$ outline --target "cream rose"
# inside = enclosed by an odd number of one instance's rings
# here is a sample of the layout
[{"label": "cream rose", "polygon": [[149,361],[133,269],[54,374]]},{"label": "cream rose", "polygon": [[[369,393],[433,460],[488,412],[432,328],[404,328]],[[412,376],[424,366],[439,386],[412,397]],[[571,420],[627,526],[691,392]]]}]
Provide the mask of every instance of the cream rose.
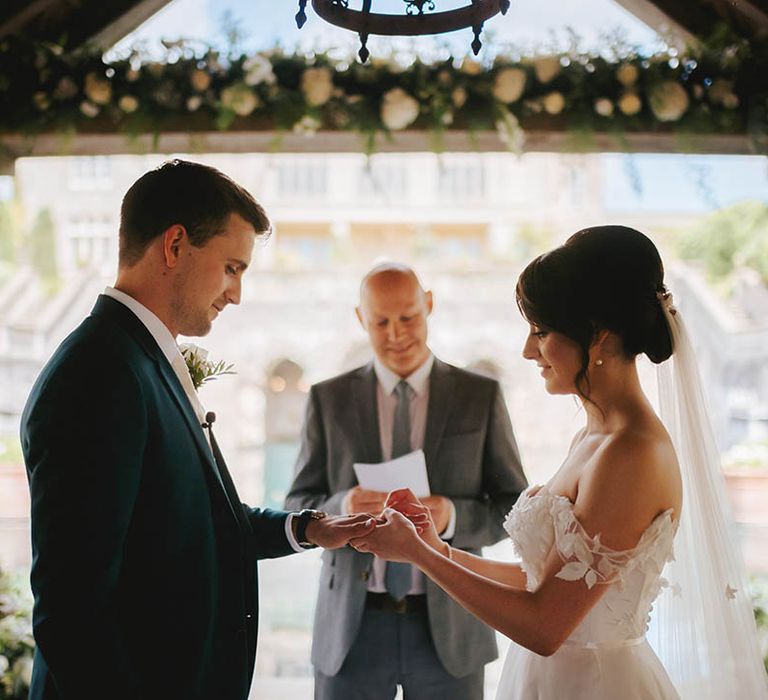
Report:
[{"label": "cream rose", "polygon": [[526,81],[526,72],[519,68],[503,68],[496,75],[492,92],[494,96],[500,101],[506,103],[510,103],[519,99],[523,93]]},{"label": "cream rose", "polygon": [[483,68],[482,64],[469,58],[464,58],[461,64],[460,69],[461,72],[467,75],[477,75],[483,72]]},{"label": "cream rose", "polygon": [[466,89],[462,87],[456,87],[451,94],[451,99],[453,104],[455,108],[460,109],[466,103],[468,96]]},{"label": "cream rose", "polygon": [[560,72],[561,66],[559,58],[555,56],[550,56],[548,57],[544,57],[534,60],[533,64],[535,75],[538,81],[545,84],[549,82],[557,76]]},{"label": "cream rose", "polygon": [[331,97],[334,89],[331,71],[327,67],[305,68],[301,78],[301,89],[307,103],[311,106],[323,106]]},{"label": "cream rose", "polygon": [[633,64],[623,64],[616,70],[616,78],[623,86],[628,87],[634,85],[639,77],[639,69]]},{"label": "cream rose", "polygon": [[100,109],[97,105],[92,102],[86,100],[80,103],[80,109],[81,113],[90,118],[96,117],[99,113]]},{"label": "cream rose", "polygon": [[561,92],[555,91],[544,96],[543,103],[544,110],[549,114],[554,115],[561,113],[565,106],[565,99]]},{"label": "cream rose", "polygon": [[135,96],[129,95],[124,95],[119,99],[118,104],[119,108],[126,114],[130,114],[136,111],[139,107],[139,100]]},{"label": "cream rose", "polygon": [[95,73],[90,73],[85,76],[84,91],[89,100],[94,103],[100,105],[106,105],[111,101],[112,95],[112,88],[109,81],[96,75]]},{"label": "cream rose", "polygon": [[687,110],[689,105],[689,100],[688,95],[684,88],[678,83],[673,81],[665,81],[653,87],[649,94],[649,103],[653,113],[659,121],[666,122],[679,120]]},{"label": "cream rose", "polygon": [[221,97],[222,104],[233,111],[240,116],[249,116],[260,104],[260,100],[250,87],[243,83],[237,83],[222,90]]},{"label": "cream rose", "polygon": [[595,112],[599,115],[605,117],[609,117],[613,115],[614,110],[614,106],[612,101],[608,98],[603,97],[595,100],[594,105]]},{"label": "cream rose", "polygon": [[386,128],[390,130],[397,130],[404,129],[415,121],[419,114],[420,108],[417,100],[400,88],[393,88],[383,95],[381,110],[381,119]]},{"label": "cream rose", "polygon": [[627,91],[622,94],[617,103],[619,110],[625,115],[632,116],[640,112],[642,108],[642,99],[633,91]]},{"label": "cream rose", "polygon": [[195,91],[202,92],[208,89],[212,80],[211,74],[201,69],[195,69],[190,76],[190,81],[192,86]]}]

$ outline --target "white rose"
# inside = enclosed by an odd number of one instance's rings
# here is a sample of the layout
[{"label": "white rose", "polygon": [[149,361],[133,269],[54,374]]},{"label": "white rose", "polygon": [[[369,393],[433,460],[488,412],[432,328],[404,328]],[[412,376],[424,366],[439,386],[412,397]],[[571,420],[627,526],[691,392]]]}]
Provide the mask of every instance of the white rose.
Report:
[{"label": "white rose", "polygon": [[609,117],[613,115],[614,110],[614,106],[612,101],[608,98],[602,97],[595,100],[594,105],[595,112],[601,116],[605,117]]},{"label": "white rose", "polygon": [[307,103],[308,104],[316,107],[324,105],[331,97],[334,89],[332,75],[331,71],[327,67],[305,68],[301,78],[301,89]]},{"label": "white rose", "polygon": [[623,64],[616,70],[616,78],[623,86],[628,87],[636,83],[639,76],[639,69],[633,64]]},{"label": "white rose", "polygon": [[500,101],[506,103],[510,103],[515,101],[520,98],[524,91],[526,80],[526,72],[519,68],[503,68],[496,75],[492,92],[494,96]]},{"label": "white rose", "polygon": [[98,115],[100,110],[98,106],[93,103],[86,100],[80,103],[80,109],[81,113],[90,118],[94,118]]},{"label": "white rose", "polygon": [[9,666],[9,662],[6,656],[0,654],[0,678],[8,670]]},{"label": "white rose", "polygon": [[271,62],[268,58],[260,54],[256,54],[246,60],[243,64],[243,69],[245,74],[244,81],[246,85],[253,86],[263,83],[272,84],[276,81]]},{"label": "white rose", "polygon": [[461,87],[457,87],[451,92],[451,97],[453,105],[459,110],[466,102],[468,96],[465,88]]},{"label": "white rose", "polygon": [[401,88],[393,88],[383,95],[381,110],[381,119],[385,127],[390,130],[397,130],[404,129],[415,121],[419,114],[420,108],[418,101]]},{"label": "white rose", "polygon": [[221,101],[224,106],[230,109],[240,116],[248,116],[260,105],[260,101],[257,95],[246,85],[242,83],[238,83],[225,88],[221,93]]},{"label": "white rose", "polygon": [[467,75],[477,75],[483,72],[484,68],[483,68],[482,64],[469,58],[464,58],[461,63],[460,70],[463,73]]},{"label": "white rose", "polygon": [[302,119],[295,123],[293,127],[293,132],[302,134],[307,137],[311,137],[315,135],[317,131],[322,125],[320,121],[309,115],[305,115]]},{"label": "white rose", "polygon": [[110,102],[112,95],[112,89],[109,81],[96,75],[95,73],[88,73],[85,78],[84,91],[89,100],[94,103],[100,105],[105,105]]},{"label": "white rose", "polygon": [[194,90],[201,92],[207,90],[211,83],[212,79],[210,73],[200,69],[196,69],[191,73],[190,80],[191,84]]},{"label": "white rose", "polygon": [[203,99],[200,95],[193,95],[188,98],[186,102],[186,107],[189,112],[193,112],[197,110],[202,105]]},{"label": "white rose", "polygon": [[139,100],[134,96],[130,95],[126,95],[121,97],[118,103],[119,108],[124,112],[128,114],[135,112],[139,107]]},{"label": "white rose", "polygon": [[13,673],[22,683],[27,688],[31,685],[33,664],[32,657],[26,655],[19,658],[14,662],[13,669]]},{"label": "white rose", "polygon": [[632,116],[640,112],[642,108],[642,100],[634,91],[627,91],[622,94],[617,103],[620,111],[627,116]]},{"label": "white rose", "polygon": [[183,343],[179,345],[179,350],[184,357],[185,358],[190,357],[200,362],[206,361],[209,352],[205,349],[192,343]]},{"label": "white rose", "polygon": [[554,115],[559,114],[565,108],[565,99],[561,92],[555,91],[544,96],[543,103],[544,110],[549,114]]},{"label": "white rose", "polygon": [[663,122],[679,120],[684,114],[688,108],[689,104],[689,100],[688,95],[684,88],[678,83],[673,81],[665,81],[653,87],[649,94],[649,101],[652,112],[658,120]]},{"label": "white rose", "polygon": [[533,64],[534,70],[537,80],[542,83],[548,83],[558,75],[561,69],[561,65],[558,57],[553,56],[536,59]]}]

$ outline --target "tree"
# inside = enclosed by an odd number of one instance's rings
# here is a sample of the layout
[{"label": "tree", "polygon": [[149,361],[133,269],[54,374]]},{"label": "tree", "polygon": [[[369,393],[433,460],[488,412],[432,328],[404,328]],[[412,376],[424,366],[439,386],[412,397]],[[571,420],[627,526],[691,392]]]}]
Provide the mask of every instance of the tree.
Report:
[{"label": "tree", "polygon": [[9,205],[5,202],[0,202],[0,263],[14,263],[16,260],[17,250],[15,236],[15,228]]},{"label": "tree", "polygon": [[35,268],[42,278],[48,282],[55,282],[58,277],[58,269],[56,260],[55,227],[49,209],[45,208],[39,211],[27,237],[28,258],[31,264]]},{"label": "tree", "polygon": [[756,270],[761,276],[764,282],[768,285],[768,205],[762,202],[746,201],[718,211],[708,216],[680,238],[678,251],[682,259],[699,262],[703,265],[710,280],[716,282],[728,277],[736,268],[744,266]]}]

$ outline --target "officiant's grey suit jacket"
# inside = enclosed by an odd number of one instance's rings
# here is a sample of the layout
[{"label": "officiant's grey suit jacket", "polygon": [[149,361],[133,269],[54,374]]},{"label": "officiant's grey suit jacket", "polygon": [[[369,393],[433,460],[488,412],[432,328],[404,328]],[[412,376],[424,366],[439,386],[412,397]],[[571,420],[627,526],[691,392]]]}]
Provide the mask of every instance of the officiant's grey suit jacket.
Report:
[{"label": "officiant's grey suit jacket", "polygon": [[[456,507],[457,521],[452,545],[473,553],[504,538],[503,520],[526,484],[503,395],[496,381],[452,366],[435,359],[429,381],[429,400],[424,448],[431,492],[450,498]],[[345,492],[358,484],[353,468],[354,462],[382,462],[376,395],[377,380],[372,363],[313,386],[309,394],[295,479],[285,503],[287,508],[316,508],[340,514]],[[325,675],[337,675],[357,635],[364,608],[373,556],[348,548],[324,553],[314,627],[312,662]],[[493,631],[462,608],[430,580],[426,580],[429,621],[438,656],[447,671],[458,678],[473,672],[498,656]]]}]

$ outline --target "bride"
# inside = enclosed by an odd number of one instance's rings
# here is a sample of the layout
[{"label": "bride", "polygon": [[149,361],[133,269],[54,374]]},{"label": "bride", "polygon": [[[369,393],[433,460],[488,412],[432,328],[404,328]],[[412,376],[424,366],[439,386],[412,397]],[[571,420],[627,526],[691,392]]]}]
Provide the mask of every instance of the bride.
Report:
[{"label": "bride", "polygon": [[[662,260],[650,239],[635,230],[616,225],[581,230],[560,247],[531,261],[517,282],[517,304],[531,328],[522,355],[539,366],[548,393],[576,395],[585,408],[586,425],[575,437],[560,469],[547,484],[526,490],[504,523],[521,563],[492,562],[452,548],[438,537],[428,511],[408,490],[391,492],[380,526],[367,537],[351,543],[356,549],[416,565],[472,613],[513,640],[500,681],[498,700],[633,700],[687,698],[768,698],[768,688],[757,648],[754,621],[736,545],[730,543],[716,449],[712,441],[687,336],[664,283]],[[675,381],[660,388],[665,423],[656,414],[640,385],[635,360],[642,353],[658,365],[673,356]],[[654,624],[661,661],[645,637],[656,597],[663,613]]]}]

